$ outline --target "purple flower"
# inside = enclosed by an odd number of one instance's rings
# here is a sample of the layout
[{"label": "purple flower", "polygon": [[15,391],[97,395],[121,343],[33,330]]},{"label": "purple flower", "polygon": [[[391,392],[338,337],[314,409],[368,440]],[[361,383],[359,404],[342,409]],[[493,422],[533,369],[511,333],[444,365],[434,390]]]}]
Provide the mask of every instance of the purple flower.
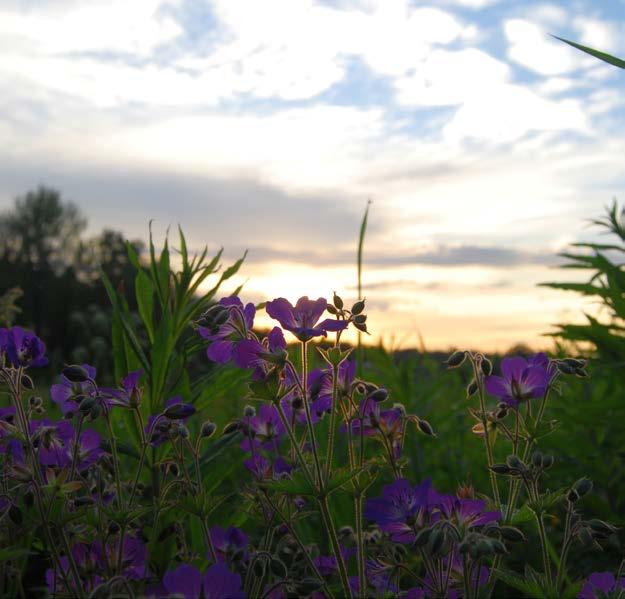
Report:
[{"label": "purple flower", "polygon": [[288,475],[292,470],[292,466],[285,460],[281,457],[277,457],[273,462],[263,456],[255,453],[252,457],[244,461],[245,467],[252,472],[259,481],[266,480],[275,480],[279,479],[284,475]]},{"label": "purple flower", "polygon": [[[50,389],[50,395],[52,399],[59,407],[66,418],[71,418],[78,408],[78,400],[82,400],[83,397],[92,397],[98,394],[94,383],[88,381],[80,383],[76,382],[72,382],[62,374],[60,383],[53,384]],[[96,368],[88,364],[82,364],[90,379],[94,382],[96,375]]]},{"label": "purple flower", "polygon": [[625,578],[621,578],[617,581],[613,573],[609,572],[593,572],[584,583],[580,592],[577,597],[580,599],[598,599],[609,596],[609,594],[616,590],[625,589]]},{"label": "purple flower", "polygon": [[8,361],[14,368],[25,367],[40,367],[48,365],[48,360],[45,356],[45,345],[35,334],[20,327],[16,326],[9,329],[1,329],[5,331],[0,338],[1,352],[5,354]]},{"label": "purple flower", "polygon": [[207,350],[207,355],[210,360],[222,364],[229,362],[233,357],[233,352],[238,343],[248,338],[248,331],[252,330],[255,313],[255,306],[251,302],[244,306],[239,297],[227,297],[220,300],[219,304],[228,309],[228,317],[226,321],[218,326],[216,330],[201,326],[198,329],[199,334],[205,339],[211,343]]},{"label": "purple flower", "polygon": [[488,393],[499,398],[514,408],[522,401],[543,396],[546,392],[553,375],[549,369],[549,363],[545,354],[538,354],[527,359],[520,357],[508,357],[503,359],[501,365],[502,376],[486,376],[485,381],[485,387]]},{"label": "purple flower", "polygon": [[226,561],[235,555],[241,553],[244,561],[247,557],[247,550],[249,542],[249,538],[247,534],[238,528],[231,526],[227,529],[217,525],[210,528],[211,537],[217,554],[217,558],[222,561]]},{"label": "purple flower", "polygon": [[254,448],[262,448],[268,450],[273,450],[277,452],[279,443],[285,432],[284,428],[277,409],[273,404],[262,404],[259,409],[256,415],[250,418],[244,418],[243,421],[246,425],[246,436],[241,443],[241,449],[244,451],[253,451]]},{"label": "purple flower", "polygon": [[242,590],[242,581],[240,575],[231,572],[223,562],[218,562],[208,568],[204,576],[194,567],[184,563],[174,570],[167,571],[163,579],[163,586],[168,595],[180,595],[186,599],[197,599],[203,593],[205,599],[243,599],[245,595]]},{"label": "purple flower", "polygon": [[417,530],[427,524],[433,507],[435,507],[439,497],[435,490],[431,486],[431,479],[427,478],[420,484],[413,487],[407,479],[399,479],[384,487],[382,497],[368,500],[364,512],[365,517],[376,522],[382,531],[389,533],[393,541],[408,544],[414,541]]},{"label": "purple flower", "polygon": [[[401,408],[397,407],[390,408],[386,410],[381,410],[380,404],[365,397],[359,405],[360,416],[362,416],[362,423],[363,435],[371,437],[380,436],[389,440],[392,448],[394,457],[399,458],[401,454],[401,440],[403,432],[404,414]],[[351,423],[352,429],[352,433],[356,435],[360,434],[361,424],[361,418],[356,418]],[[342,425],[341,430],[345,431],[345,425]]]},{"label": "purple flower", "polygon": [[327,300],[319,297],[316,301],[310,300],[305,296],[299,299],[294,307],[286,298],[278,298],[266,303],[266,311],[269,316],[279,321],[282,328],[291,332],[302,342],[306,342],[317,336],[327,336],[328,331],[334,332],[344,330],[347,326],[347,322],[334,319],[328,319],[318,322],[328,306]]},{"label": "purple flower", "polygon": [[244,339],[238,342],[235,346],[232,353],[235,364],[241,368],[254,368],[253,378],[256,380],[262,379],[271,365],[285,362],[286,356],[286,343],[282,330],[278,327],[274,327],[262,343],[254,338]]},{"label": "purple flower", "polygon": [[470,528],[484,525],[501,520],[501,513],[498,511],[483,511],[487,504],[482,500],[465,498],[461,499],[450,495],[444,495],[439,497],[439,508],[443,516],[448,519],[453,520],[461,527]]},{"label": "purple flower", "polygon": [[101,388],[100,392],[106,399],[107,405],[111,406],[115,405],[123,407],[129,407],[132,405],[139,405],[141,396],[141,389],[139,386],[139,381],[144,371],[140,369],[131,372],[121,379],[120,388]]}]

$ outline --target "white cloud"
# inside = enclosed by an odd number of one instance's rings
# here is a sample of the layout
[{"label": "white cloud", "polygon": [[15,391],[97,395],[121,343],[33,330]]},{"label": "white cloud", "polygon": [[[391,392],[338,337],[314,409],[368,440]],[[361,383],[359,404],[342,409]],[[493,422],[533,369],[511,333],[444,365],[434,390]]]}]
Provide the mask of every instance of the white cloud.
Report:
[{"label": "white cloud", "polygon": [[38,5],[36,10],[30,10],[24,6],[20,10],[9,6],[0,10],[0,39],[4,38],[4,48],[17,46],[24,51],[38,55],[91,51],[126,52],[144,56],[160,45],[172,41],[182,33],[182,29],[171,17],[161,14],[160,9],[165,5],[177,4],[179,0],[134,0],[130,2],[123,0],[91,0],[87,2],[62,2]]},{"label": "white cloud", "polygon": [[461,104],[476,96],[485,96],[489,94],[492,87],[505,82],[509,76],[509,67],[480,50],[471,48],[458,51],[435,50],[430,53],[415,68],[413,74],[396,80],[395,85],[399,102],[408,105],[431,106]]},{"label": "white cloud", "polygon": [[581,36],[579,40],[575,40],[584,45],[606,52],[615,52],[624,47],[623,40],[623,36],[625,33],[625,28],[622,23],[609,22],[587,17],[576,17],[573,22],[575,29],[579,32]]},{"label": "white cloud", "polygon": [[561,42],[550,38],[544,29],[526,20],[520,19],[509,19],[504,22],[504,31],[509,43],[508,57],[519,64],[542,75],[561,75],[578,69],[591,63],[581,53]]}]

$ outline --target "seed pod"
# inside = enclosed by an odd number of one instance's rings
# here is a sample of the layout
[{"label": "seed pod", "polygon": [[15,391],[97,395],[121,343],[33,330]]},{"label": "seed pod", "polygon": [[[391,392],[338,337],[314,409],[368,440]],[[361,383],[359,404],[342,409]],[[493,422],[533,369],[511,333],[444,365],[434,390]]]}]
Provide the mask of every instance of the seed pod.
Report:
[{"label": "seed pod", "polygon": [[466,388],[466,392],[467,398],[471,397],[473,395],[477,392],[478,388],[478,383],[477,383],[474,378],[467,386]]},{"label": "seed pod", "polygon": [[68,380],[73,383],[82,383],[88,381],[90,378],[88,373],[86,369],[79,365],[71,365],[62,369],[61,374]]},{"label": "seed pod", "polygon": [[340,296],[339,297],[335,291],[333,294],[333,300],[334,308],[335,306],[338,310],[342,310],[344,306],[344,302]]},{"label": "seed pod", "polygon": [[365,300],[363,299],[364,300],[360,300],[353,304],[351,311],[352,314],[355,315],[361,314],[364,311],[365,307]]},{"label": "seed pod", "polygon": [[542,459],[542,468],[546,470],[552,467],[554,462],[554,457],[551,455],[544,455]]},{"label": "seed pod", "polygon": [[573,488],[580,498],[589,493],[592,490],[593,484],[591,480],[587,478],[580,478],[573,486]]},{"label": "seed pod", "polygon": [[449,369],[459,367],[465,361],[466,357],[466,351],[456,351],[444,362]]}]

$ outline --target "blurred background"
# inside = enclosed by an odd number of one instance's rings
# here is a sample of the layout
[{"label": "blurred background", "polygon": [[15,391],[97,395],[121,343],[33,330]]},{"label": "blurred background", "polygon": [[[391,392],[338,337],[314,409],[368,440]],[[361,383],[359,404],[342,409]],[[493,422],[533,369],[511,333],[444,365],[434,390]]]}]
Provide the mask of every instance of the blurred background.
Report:
[{"label": "blurred background", "polygon": [[[586,226],[623,188],[622,157],[625,153],[624,82],[621,71],[554,40],[550,33],[620,55],[625,53],[625,6],[622,1],[539,2],[484,0],[326,0],[132,0],[52,1],[4,0],[0,9],[0,208],[3,212],[3,270],[0,292],[18,285],[27,293],[20,300],[26,325],[49,327],[49,342],[56,345],[70,325],[84,332],[85,311],[106,304],[94,265],[101,261],[123,277],[122,239],[146,240],[150,218],[157,236],[180,223],[192,249],[224,247],[229,260],[250,251],[232,290],[243,282],[245,298],[258,302],[275,297],[327,296],[335,289],[347,297],[355,297],[355,247],[359,223],[368,199],[372,200],[364,258],[364,291],[369,303],[370,342],[396,348],[424,346],[432,351],[464,346],[502,352],[519,343],[536,348],[551,346],[542,335],[556,322],[580,322],[582,309],[595,310],[585,299],[535,285],[562,275],[553,269],[568,244],[597,234]],[[59,194],[55,207],[30,203],[28,192],[50,197]]]}]

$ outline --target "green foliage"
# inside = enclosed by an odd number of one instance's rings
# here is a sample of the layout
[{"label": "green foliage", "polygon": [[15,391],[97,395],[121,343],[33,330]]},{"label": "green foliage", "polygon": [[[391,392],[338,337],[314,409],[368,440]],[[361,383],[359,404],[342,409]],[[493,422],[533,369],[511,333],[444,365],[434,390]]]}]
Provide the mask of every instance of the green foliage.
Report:
[{"label": "green foliage", "polygon": [[559,40],[598,59],[617,67],[621,68],[625,68],[625,61],[612,55],[594,49],[580,44],[557,36],[552,36]]},{"label": "green foliage", "polygon": [[18,287],[14,287],[7,290],[4,294],[0,296],[0,324],[1,324],[9,328],[13,323],[17,314],[21,312],[21,308],[15,304],[23,294],[22,290]]}]

